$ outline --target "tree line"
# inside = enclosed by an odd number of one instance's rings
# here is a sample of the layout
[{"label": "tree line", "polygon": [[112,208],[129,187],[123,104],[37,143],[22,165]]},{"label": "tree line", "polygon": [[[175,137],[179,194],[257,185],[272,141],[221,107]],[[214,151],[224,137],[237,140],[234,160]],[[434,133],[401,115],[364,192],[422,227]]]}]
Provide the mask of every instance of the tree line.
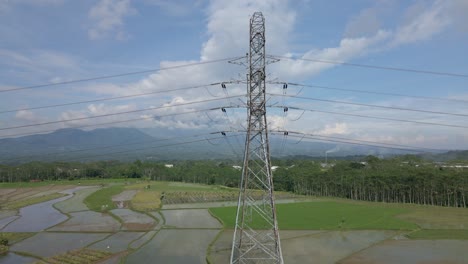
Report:
[{"label": "tree line", "polygon": [[[273,172],[275,190],[288,191],[299,194],[307,195],[337,197],[366,201],[408,203],[457,207],[468,207],[468,168],[425,161],[415,156],[407,156],[388,159],[380,159],[373,156],[369,156],[360,160],[342,160],[330,162],[326,164],[319,161],[306,159],[300,160],[273,160],[273,164],[279,167]],[[51,163],[33,162],[14,166],[0,165],[0,182],[26,182],[35,181],[74,180],[98,178],[137,178],[162,181],[175,181],[235,187],[239,185],[241,171],[232,166],[237,165],[231,161],[177,161],[169,165],[162,162],[142,162],[138,160],[134,162],[102,161],[85,163],[71,162],[55,162]]]}]

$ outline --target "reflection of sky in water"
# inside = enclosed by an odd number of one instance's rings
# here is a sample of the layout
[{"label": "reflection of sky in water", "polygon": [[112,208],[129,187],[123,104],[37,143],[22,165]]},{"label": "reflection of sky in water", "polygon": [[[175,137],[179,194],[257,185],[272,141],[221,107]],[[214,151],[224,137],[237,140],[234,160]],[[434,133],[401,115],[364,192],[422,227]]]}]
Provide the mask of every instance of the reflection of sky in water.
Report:
[{"label": "reflection of sky in water", "polygon": [[[3,228],[2,232],[37,232],[48,228],[55,225],[68,219],[68,217],[57,210],[52,205],[58,202],[71,198],[71,194],[76,191],[80,189],[87,188],[85,187],[79,187],[63,191],[60,193],[68,194],[68,196],[62,197],[56,199],[41,203],[28,206],[20,209],[19,212],[20,217]],[[0,225],[1,228],[1,222]]]},{"label": "reflection of sky in water", "polygon": [[8,253],[7,255],[3,256],[0,255],[0,263],[12,263],[16,264],[31,263],[35,261],[36,261],[36,259],[19,255],[12,253]]}]

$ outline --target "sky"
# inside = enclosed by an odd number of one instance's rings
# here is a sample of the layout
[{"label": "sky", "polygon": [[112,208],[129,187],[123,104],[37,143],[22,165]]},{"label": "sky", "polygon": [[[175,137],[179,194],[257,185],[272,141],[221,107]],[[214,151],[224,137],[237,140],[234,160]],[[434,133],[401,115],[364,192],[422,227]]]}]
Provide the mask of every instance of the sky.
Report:
[{"label": "sky", "polygon": [[[249,51],[249,20],[254,12],[262,12],[265,18],[267,55],[282,57],[279,61],[267,65],[268,123],[270,131],[296,131],[309,134],[440,149],[468,149],[468,65],[466,49],[468,42],[468,0],[425,1],[355,0],[351,1],[325,0],[194,1],[160,0],[0,0],[0,90],[4,90],[48,84],[56,85],[0,92],[0,138],[13,137],[71,127],[86,129],[113,126],[161,129],[162,133],[186,131],[190,133],[245,130],[246,59],[242,57]],[[316,60],[459,74],[460,76],[387,70],[321,62]],[[147,93],[151,95],[38,109],[31,108]],[[146,73],[67,84],[60,84],[65,82],[142,71]],[[432,113],[372,107],[357,104],[424,110]],[[350,90],[372,91],[377,94],[355,92]],[[133,119],[138,121],[104,124]],[[382,95],[377,93],[393,93],[401,96]],[[240,58],[234,63],[227,63],[232,58]],[[226,90],[221,87],[220,82],[226,82]],[[65,122],[57,122],[78,118],[84,119]],[[421,123],[402,122],[398,120],[416,121]],[[285,91],[282,83],[290,83]],[[393,119],[383,120],[363,116]],[[188,64],[192,66],[168,68]],[[129,111],[133,113],[111,115]],[[285,114],[283,106],[289,107]]]}]

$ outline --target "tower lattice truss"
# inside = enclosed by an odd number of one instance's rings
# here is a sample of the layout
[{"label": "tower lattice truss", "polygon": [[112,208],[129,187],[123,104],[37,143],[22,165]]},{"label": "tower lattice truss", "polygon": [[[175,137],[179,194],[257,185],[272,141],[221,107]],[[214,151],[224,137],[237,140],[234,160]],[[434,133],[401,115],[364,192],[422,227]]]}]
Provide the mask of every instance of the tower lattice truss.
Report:
[{"label": "tower lattice truss", "polygon": [[241,264],[246,263],[283,263],[273,193],[273,186],[266,115],[265,76],[265,67],[266,63],[265,52],[265,21],[262,13],[256,11],[250,19],[250,42],[248,84],[248,125],[245,146],[244,160],[236,218],[236,222],[231,255],[231,263]]}]

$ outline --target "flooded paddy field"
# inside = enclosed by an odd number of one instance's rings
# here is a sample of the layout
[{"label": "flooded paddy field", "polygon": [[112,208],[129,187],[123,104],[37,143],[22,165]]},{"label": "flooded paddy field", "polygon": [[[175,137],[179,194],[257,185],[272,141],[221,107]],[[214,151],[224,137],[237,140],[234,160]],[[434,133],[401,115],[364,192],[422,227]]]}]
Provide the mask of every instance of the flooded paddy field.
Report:
[{"label": "flooded paddy field", "polygon": [[468,240],[461,241],[459,240],[389,240],[366,249],[338,262],[341,264],[369,264],[378,263],[387,264],[398,263],[402,264],[423,263],[459,264],[468,263],[468,253],[466,252],[468,248]]},{"label": "flooded paddy field", "polygon": [[73,250],[85,247],[95,242],[103,239],[109,236],[109,233],[70,233],[58,232],[60,233],[52,232],[40,232],[34,236],[17,243],[11,247],[11,251],[20,252],[25,252],[36,256],[45,257],[49,257]]},{"label": "flooded paddy field", "polygon": [[[162,204],[162,208],[149,211],[136,211],[131,202],[137,192],[183,192],[187,198],[192,190],[197,197],[202,192],[212,192],[220,196],[221,188],[193,184],[152,182],[149,189],[147,183],[122,185],[122,193],[102,198],[125,204],[125,208],[91,211],[84,201],[89,195],[108,187],[104,185],[94,186],[42,186],[35,188],[0,188],[1,201],[24,201],[32,196],[37,197],[59,193],[65,196],[28,205],[15,210],[7,209],[0,210],[0,232],[34,232],[20,239],[12,239],[9,253],[0,257],[0,263],[33,263],[46,258],[57,258],[71,251],[84,249],[108,254],[100,263],[145,263],[149,258],[156,263],[209,263],[228,263],[230,254],[233,232],[228,223],[220,222],[223,217],[213,216],[212,208],[236,205],[235,201],[205,202],[174,204]],[[285,263],[465,263],[468,258],[468,239],[459,234],[460,240],[446,239],[450,234],[466,232],[468,213],[467,209],[380,204],[365,204],[335,199],[319,199],[307,197],[278,199],[279,210],[289,210],[279,214],[281,244]],[[344,218],[346,222],[342,230],[335,222]],[[426,230],[436,231],[437,239],[432,239]],[[288,220],[286,216],[299,217],[305,221]],[[336,213],[330,211],[330,206],[336,206]],[[322,204],[328,211],[320,212]],[[451,233],[445,231],[441,228],[450,228]],[[293,210],[298,205],[298,214]],[[294,224],[301,227],[294,230]],[[288,228],[281,229],[282,223]]]}]

